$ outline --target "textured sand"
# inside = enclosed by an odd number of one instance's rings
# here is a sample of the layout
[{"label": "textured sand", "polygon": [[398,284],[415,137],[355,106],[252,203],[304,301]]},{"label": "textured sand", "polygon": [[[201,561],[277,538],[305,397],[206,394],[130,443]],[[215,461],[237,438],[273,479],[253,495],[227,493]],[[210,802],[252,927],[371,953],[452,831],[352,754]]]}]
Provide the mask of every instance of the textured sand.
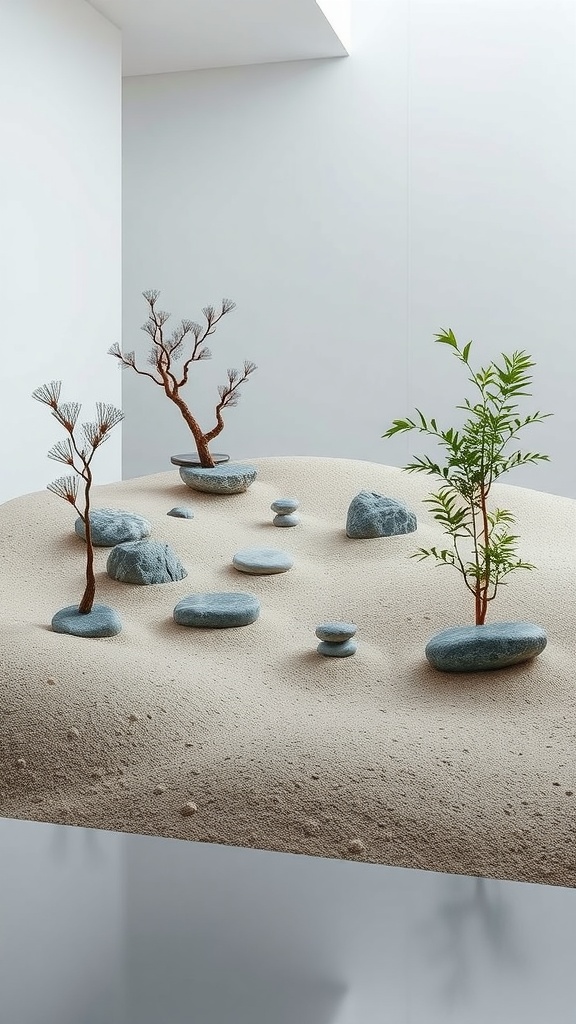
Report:
[{"label": "textured sand", "polygon": [[[257,460],[260,477],[245,495],[222,497],[198,494],[184,487],[175,471],[93,489],[93,504],[143,513],[153,524],[153,537],[171,543],[190,571],[185,581],[153,587],[136,587],[109,580],[103,571],[109,549],[96,549],[97,601],[117,608],[125,626],[118,637],[88,641],[52,633],[49,623],[56,609],[79,600],[82,592],[84,544],[73,532],[74,510],[47,491],[18,498],[0,507],[0,815],[437,870],[576,886],[576,632],[574,627],[576,501],[511,486],[494,486],[493,501],[516,512],[522,557],[537,564],[537,571],[515,574],[490,608],[489,621],[528,618],[548,630],[548,648],[530,664],[492,673],[457,676],[433,672],[424,660],[424,643],[436,630],[471,621],[471,601],[457,572],[407,558],[416,546],[437,542],[443,536],[422,503],[433,481],[381,465],[345,460],[290,458]],[[258,593],[263,609],[258,623],[237,630],[197,631],[174,625],[172,607],[188,592],[223,589]],[[362,488],[405,499],[419,516],[419,532],[404,537],[358,541],[344,537],[348,502]],[[294,569],[272,578],[240,574],[229,565],[236,549],[255,545],[282,547],[295,555]],[[359,650],[352,659],[323,659],[315,653],[315,625],[333,617],[357,623]],[[300,498],[301,526],[287,531],[272,527],[269,504],[280,495]],[[189,522],[165,515],[174,504],[192,503],[197,516]],[[181,813],[188,801],[197,805],[194,814]]]}]

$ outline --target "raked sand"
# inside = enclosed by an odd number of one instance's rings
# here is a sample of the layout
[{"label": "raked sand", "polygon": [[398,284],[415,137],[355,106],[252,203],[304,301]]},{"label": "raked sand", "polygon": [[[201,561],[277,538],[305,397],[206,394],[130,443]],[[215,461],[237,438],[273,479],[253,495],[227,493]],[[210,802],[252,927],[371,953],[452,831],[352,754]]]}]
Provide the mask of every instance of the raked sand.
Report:
[{"label": "raked sand", "polygon": [[[531,620],[548,630],[548,647],[534,662],[501,671],[460,676],[435,672],[424,660],[424,644],[435,631],[472,621],[472,601],[457,571],[408,558],[416,547],[439,542],[443,535],[422,502],[434,480],[368,462],[316,458],[255,459],[260,476],[246,494],[225,497],[199,494],[183,486],[176,471],[93,488],[93,504],[142,513],[153,522],[153,537],[172,545],[188,569],[189,577],[177,583],[137,587],[113,581],[104,574],[109,549],[96,548],[97,602],[112,605],[122,615],[123,633],[108,639],[81,639],[52,633],[49,622],[56,609],[79,601],[84,586],[84,542],[73,534],[75,511],[47,490],[0,505],[0,815],[434,870],[576,886],[576,501],[508,485],[493,486],[493,501],[516,513],[521,555],[538,569],[514,574],[490,607],[489,620]],[[229,589],[257,593],[263,606],[259,621],[241,629],[205,631],[176,626],[171,617],[175,604],[188,593]],[[417,534],[361,541],[346,538],[344,528],[349,501],[363,488],[406,500],[418,516]],[[251,546],[280,547],[294,554],[295,568],[276,577],[239,574],[230,564],[236,550]],[[315,626],[328,618],[357,623],[358,654],[348,659],[324,659],[316,653]],[[292,529],[274,528],[269,504],[280,495],[300,498],[301,525]],[[183,502],[193,504],[194,520],[168,517],[168,509]],[[189,800],[198,806],[194,815],[181,814]]]}]

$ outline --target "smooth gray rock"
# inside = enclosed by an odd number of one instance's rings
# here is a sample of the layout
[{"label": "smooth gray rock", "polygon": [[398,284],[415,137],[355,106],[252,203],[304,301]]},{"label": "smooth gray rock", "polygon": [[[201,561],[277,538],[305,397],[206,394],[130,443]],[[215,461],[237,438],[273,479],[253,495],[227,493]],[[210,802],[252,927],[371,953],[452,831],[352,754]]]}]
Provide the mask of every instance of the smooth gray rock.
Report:
[{"label": "smooth gray rock", "polygon": [[297,499],[291,498],[278,498],[271,505],[271,510],[281,515],[293,513],[298,508],[300,503]]},{"label": "smooth gray rock", "polygon": [[277,549],[252,548],[239,550],[233,557],[232,563],[236,569],[242,572],[255,575],[268,575],[286,572],[294,566],[294,558],[288,553]]},{"label": "smooth gray rock", "polygon": [[194,490],[210,493],[227,494],[235,494],[245,492],[257,477],[257,468],[251,465],[240,463],[227,463],[210,468],[183,466],[179,469],[181,480],[189,487]]},{"label": "smooth gray rock", "polygon": [[[180,466],[202,467],[197,453],[190,453],[188,454],[184,454],[172,456],[170,461],[173,465]],[[211,453],[212,461],[216,464],[226,463],[230,461],[230,455],[219,453]]]},{"label": "smooth gray rock", "polygon": [[202,628],[233,628],[251,624],[257,620],[260,612],[260,602],[255,595],[237,592],[226,592],[222,593],[214,593],[192,594],[182,599],[174,609],[173,615],[174,621],[181,625]]},{"label": "smooth gray rock", "polygon": [[299,524],[300,520],[298,516],[294,514],[277,514],[273,520],[273,525],[277,527],[293,527]]},{"label": "smooth gray rock", "polygon": [[346,526],[346,533],[349,538],[358,539],[364,539],[395,536],[414,532],[417,528],[417,521],[415,516],[402,501],[382,495],[376,492],[362,491],[352,501],[348,510]]},{"label": "smooth gray rock", "polygon": [[319,640],[335,643],[339,643],[344,642],[352,638],[357,633],[357,628],[355,624],[339,621],[333,621],[319,625],[315,632]]},{"label": "smooth gray rock", "polygon": [[[107,508],[98,508],[90,511],[89,515],[91,530],[92,542],[94,546],[111,547],[124,542],[143,539],[151,535],[152,529],[151,523],[139,514]],[[81,539],[86,540],[85,527],[83,520],[79,516],[75,523],[75,532]]]},{"label": "smooth gray rock", "polygon": [[98,604],[94,604],[90,612],[85,614],[80,614],[78,605],[68,606],[60,610],[53,616],[51,624],[53,632],[72,635],[84,638],[97,638],[110,637],[118,634],[122,629],[122,624],[118,613],[111,607]]},{"label": "smooth gray rock", "polygon": [[194,511],[188,506],[176,506],[169,511],[167,515],[186,519],[190,519],[194,518]]},{"label": "smooth gray rock", "polygon": [[449,672],[475,672],[502,668],[521,663],[533,658],[543,651],[547,643],[546,632],[540,627],[528,622],[499,622],[492,624],[453,627],[434,635],[426,645],[425,655],[431,666],[440,671]]},{"label": "smooth gray rock", "polygon": [[120,544],[114,547],[108,557],[106,568],[107,574],[117,581],[139,585],[151,585],[179,581],[187,576],[187,572],[178,557],[168,544],[153,540],[145,540]]},{"label": "smooth gray rock", "polygon": [[350,639],[341,643],[334,643],[322,641],[317,647],[317,652],[325,657],[336,657],[340,658],[352,656],[357,652],[357,644],[355,640]]}]

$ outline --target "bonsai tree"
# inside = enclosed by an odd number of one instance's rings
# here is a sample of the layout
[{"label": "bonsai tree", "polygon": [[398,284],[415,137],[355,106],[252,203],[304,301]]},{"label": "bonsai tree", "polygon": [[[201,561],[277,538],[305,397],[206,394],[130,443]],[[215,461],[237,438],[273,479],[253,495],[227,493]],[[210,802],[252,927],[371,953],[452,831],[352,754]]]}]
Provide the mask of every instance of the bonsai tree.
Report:
[{"label": "bonsai tree", "polygon": [[[111,405],[96,403],[97,416],[96,421],[82,424],[83,442],[75,438],[75,428],[81,408],[80,403],[60,403],[61,382],[52,382],[36,389],[31,397],[51,408],[52,414],[66,431],[69,436],[56,444],[48,453],[48,457],[71,467],[78,476],[63,476],[48,485],[48,489],[71,504],[83,521],[86,541],[86,587],[78,609],[80,614],[88,614],[92,610],[95,594],[94,556],[90,520],[90,492],[93,479],[91,465],[95,451],[107,440],[111,431],[124,417],[123,412]],[[84,481],[84,509],[79,509],[78,502],[79,478]]]},{"label": "bonsai tree", "polygon": [[[516,520],[510,511],[497,508],[489,510],[488,499],[493,482],[511,469],[526,464],[549,460],[546,455],[515,450],[505,455],[505,449],[524,427],[542,420],[553,414],[534,413],[518,419],[516,399],[531,394],[527,389],[532,379],[528,371],[535,365],[524,351],[517,351],[510,356],[502,355],[502,365],[493,362],[474,373],[469,363],[470,341],[461,350],[451,329],[434,336],[436,342],[451,347],[455,355],[470,373],[469,380],[479,393],[474,404],[468,399],[456,408],[470,413],[461,430],[439,428],[434,418],[428,419],[416,408],[418,419],[395,420],[383,437],[388,438],[398,433],[416,430],[434,437],[447,454],[443,466],[426,455],[403,467],[408,472],[421,472],[439,478],[443,485],[425,501],[430,505],[434,519],[442,526],[452,543],[452,548],[420,548],[411,556],[420,560],[433,557],[440,566],[453,566],[461,575],[474,600],[475,625],[484,625],[488,606],[507,577],[516,570],[535,568],[532,564],[520,560],[516,554],[518,537],[507,529]],[[466,561],[460,543],[467,543],[471,553],[471,560]]]},{"label": "bonsai tree", "polygon": [[[156,373],[137,369],[134,352],[123,354],[118,342],[109,349],[109,353],[117,358],[123,367],[131,367],[136,373],[149,378],[164,389],[165,394],[179,409],[194,438],[201,466],[205,468],[214,468],[214,462],[209,449],[210,442],[218,436],[224,428],[223,411],[238,404],[240,387],[257,368],[254,363],[245,361],[242,372],[232,368],[227,371],[227,383],[218,387],[219,400],[215,410],[216,423],[209,431],[204,432],[180,392],[188,382],[190,368],[193,363],[211,358],[211,353],[205,344],[206,339],[215,332],[217,324],[235,308],[235,303],[227,299],[223,300],[219,312],[211,305],[202,310],[206,322],[204,326],[185,318],[174,331],[169,339],[165,337],[164,326],[171,314],[155,308],[160,293],[156,291],[144,291],[143,295],[149,307],[148,319],[141,329],[149,334],[154,342],[148,360]],[[173,363],[181,356],[185,340],[189,335],[193,341],[191,353],[184,363],[179,376],[175,374]]]}]

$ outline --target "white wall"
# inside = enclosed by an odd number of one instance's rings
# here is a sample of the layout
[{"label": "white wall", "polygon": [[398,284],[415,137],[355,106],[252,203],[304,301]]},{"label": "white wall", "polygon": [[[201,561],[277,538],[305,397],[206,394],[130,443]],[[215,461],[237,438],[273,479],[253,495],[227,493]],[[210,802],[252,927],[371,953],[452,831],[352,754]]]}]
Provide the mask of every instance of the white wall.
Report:
[{"label": "white wall", "polygon": [[[66,472],[65,467],[46,458],[47,450],[65,435],[47,409],[30,398],[35,387],[54,379],[63,381],[62,399],[83,402],[81,421],[94,419],[96,400],[121,405],[121,381],[106,353],[109,345],[119,338],[121,329],[121,41],[119,31],[82,0],[0,0],[0,280],[2,284],[2,339],[0,425],[0,502],[39,489]],[[121,476],[121,430],[118,426],[93,461],[97,483],[111,482]]]},{"label": "white wall", "polygon": [[[399,465],[427,447],[416,435],[385,441],[379,438],[392,420],[420,406],[449,426],[458,418],[453,409],[468,391],[464,373],[448,351],[433,344],[433,334],[450,325],[462,340],[474,339],[476,359],[484,363],[502,353],[525,347],[536,359],[534,398],[526,407],[555,412],[554,418],[526,433],[523,447],[552,454],[552,464],[517,471],[508,481],[576,497],[574,380],[576,372],[576,4],[566,0],[353,0],[351,58],[135,78],[124,85],[124,344],[144,361],[149,347],[139,328],[147,315],[140,291],[159,287],[162,308],[197,319],[203,305],[231,296],[239,306],[212,341],[213,361],[196,367],[189,393],[203,421],[210,424],[216,385],[229,367],[251,358],[259,365],[216,448],[237,457],[301,454],[352,457]],[[178,412],[153,383],[125,370],[123,476],[129,477],[169,468],[169,455],[190,448],[189,436]]]}]

